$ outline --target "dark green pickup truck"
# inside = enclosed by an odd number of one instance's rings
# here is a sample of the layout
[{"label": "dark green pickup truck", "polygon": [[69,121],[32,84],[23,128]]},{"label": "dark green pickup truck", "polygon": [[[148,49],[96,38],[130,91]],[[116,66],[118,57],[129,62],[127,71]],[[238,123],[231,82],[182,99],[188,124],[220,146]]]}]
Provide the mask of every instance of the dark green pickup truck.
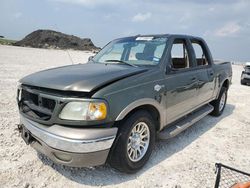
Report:
[{"label": "dark green pickup truck", "polygon": [[149,158],[154,146],[156,139],[168,139],[175,136],[208,114],[219,116],[223,112],[227,98],[227,92],[231,82],[232,74],[231,64],[227,62],[217,62],[213,61],[211,54],[204,40],[197,37],[182,35],[141,35],[117,39],[109,43],[95,56],[89,58],[89,62],[85,64],[72,65],[46,70],[32,74],[21,79],[18,87],[17,98],[21,121],[18,127],[25,142],[57,163],[76,167],[95,166],[109,162],[111,166],[121,171],[132,173],[142,168]]}]

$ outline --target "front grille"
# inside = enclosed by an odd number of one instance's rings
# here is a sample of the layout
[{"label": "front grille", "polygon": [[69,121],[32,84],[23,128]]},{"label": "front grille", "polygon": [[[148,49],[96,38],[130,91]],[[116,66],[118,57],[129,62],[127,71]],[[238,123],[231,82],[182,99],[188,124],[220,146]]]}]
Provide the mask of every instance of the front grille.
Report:
[{"label": "front grille", "polygon": [[38,95],[36,94],[31,93],[25,90],[22,90],[22,96],[20,97],[22,97],[24,101],[28,101],[33,103],[34,104],[38,106]]},{"label": "front grille", "polygon": [[46,108],[51,110],[52,112],[54,110],[56,102],[55,101],[55,100],[50,99],[42,97],[42,106]]},{"label": "front grille", "polygon": [[45,97],[44,96],[31,90],[23,88],[21,92],[21,99],[19,102],[19,107],[22,113],[23,113],[35,119],[43,120],[46,121],[50,120],[56,105],[56,101],[52,99]]}]

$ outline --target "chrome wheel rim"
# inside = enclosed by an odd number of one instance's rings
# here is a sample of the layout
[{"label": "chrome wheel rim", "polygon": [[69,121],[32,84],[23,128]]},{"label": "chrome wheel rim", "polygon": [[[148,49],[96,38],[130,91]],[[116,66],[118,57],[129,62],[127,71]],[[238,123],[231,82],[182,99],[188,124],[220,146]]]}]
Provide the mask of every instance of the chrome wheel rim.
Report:
[{"label": "chrome wheel rim", "polygon": [[219,107],[219,111],[222,111],[224,107],[226,98],[226,96],[225,92],[224,92],[221,97]]},{"label": "chrome wheel rim", "polygon": [[129,158],[132,162],[136,162],[142,159],[145,155],[147,151],[149,145],[150,139],[150,132],[148,126],[145,122],[138,122],[131,131],[129,135],[127,146],[127,153]]}]

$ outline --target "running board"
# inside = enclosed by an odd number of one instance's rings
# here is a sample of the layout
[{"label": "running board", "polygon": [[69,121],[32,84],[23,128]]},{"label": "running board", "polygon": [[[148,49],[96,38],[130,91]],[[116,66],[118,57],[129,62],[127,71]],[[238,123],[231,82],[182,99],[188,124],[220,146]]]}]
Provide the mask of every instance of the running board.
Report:
[{"label": "running board", "polygon": [[158,134],[158,138],[161,139],[165,140],[174,137],[180,133],[185,130],[192,125],[200,120],[207,115],[213,111],[214,107],[209,104],[206,105],[191,113],[184,118],[173,123],[172,123],[165,128],[160,132]]}]

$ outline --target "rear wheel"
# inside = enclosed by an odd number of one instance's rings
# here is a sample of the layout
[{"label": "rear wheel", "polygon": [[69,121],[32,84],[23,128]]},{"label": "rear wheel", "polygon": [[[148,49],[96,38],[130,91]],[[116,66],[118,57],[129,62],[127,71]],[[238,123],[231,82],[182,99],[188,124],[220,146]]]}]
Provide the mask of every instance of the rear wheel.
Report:
[{"label": "rear wheel", "polygon": [[215,100],[211,102],[211,105],[213,105],[214,109],[211,113],[211,115],[216,116],[220,116],[224,110],[227,100],[227,89],[226,87],[222,87],[219,95],[218,99]]},{"label": "rear wheel", "polygon": [[116,142],[116,144],[114,145],[110,154],[109,161],[110,165],[120,171],[128,173],[133,173],[137,171],[145,165],[149,158],[152,152],[155,142],[155,128],[153,119],[147,111],[138,111],[130,116],[121,124]]}]

